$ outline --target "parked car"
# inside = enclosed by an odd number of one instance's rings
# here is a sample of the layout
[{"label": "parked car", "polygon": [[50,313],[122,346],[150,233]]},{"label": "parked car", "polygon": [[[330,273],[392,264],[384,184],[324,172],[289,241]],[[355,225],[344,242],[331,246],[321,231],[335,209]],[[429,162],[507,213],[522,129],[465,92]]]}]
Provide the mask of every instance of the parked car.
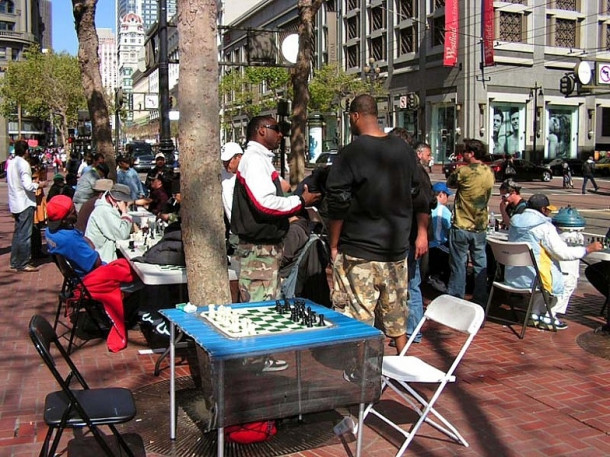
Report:
[{"label": "parked car", "polygon": [[[563,163],[564,159],[560,158],[556,158],[555,159],[547,160],[543,161],[543,165],[548,166],[551,170],[554,176],[563,176]],[[573,175],[582,175],[582,160],[578,159],[565,159],[569,166]]]},{"label": "parked car", "polygon": [[315,166],[317,167],[322,166],[331,166],[338,155],[338,151],[334,150],[331,151],[323,152],[318,156],[318,157],[315,162]]},{"label": "parked car", "polygon": [[141,151],[134,152],[131,156],[133,160],[133,168],[138,172],[147,172],[155,166],[155,161],[154,156],[151,149],[151,152]]},{"label": "parked car", "polygon": [[[540,180],[547,182],[551,180],[553,174],[550,168],[545,165],[539,165],[524,159],[513,159],[513,165],[517,173],[511,177],[517,181],[525,181]],[[496,181],[502,181],[505,179],[504,170],[505,163],[504,159],[493,161],[490,165],[495,175]]]},{"label": "parked car", "polygon": [[[461,166],[467,165],[465,161],[453,161],[451,162],[444,163],[442,168],[444,174],[447,179],[451,173],[456,169]],[[489,165],[493,162],[504,158],[504,154],[489,154],[482,162]]]}]

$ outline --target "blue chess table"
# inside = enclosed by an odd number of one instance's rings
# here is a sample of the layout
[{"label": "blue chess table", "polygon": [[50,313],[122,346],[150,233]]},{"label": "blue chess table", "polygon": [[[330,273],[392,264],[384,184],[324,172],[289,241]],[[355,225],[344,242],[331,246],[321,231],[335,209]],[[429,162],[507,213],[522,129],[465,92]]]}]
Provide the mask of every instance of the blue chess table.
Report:
[{"label": "blue chess table", "polygon": [[[224,453],[224,426],[269,419],[274,419],[333,409],[356,404],[360,405],[360,422],[358,430],[362,430],[362,414],[365,404],[378,400],[381,393],[381,371],[384,337],[379,330],[308,300],[299,299],[318,314],[323,314],[327,325],[270,334],[232,337],[221,331],[200,314],[209,312],[208,306],[198,307],[197,312],[190,314],[178,309],[167,309],[159,311],[170,321],[170,438],[175,439],[176,406],[175,401],[175,337],[177,329],[192,338],[196,344],[202,393],[210,420],[206,429],[218,431],[218,456]],[[249,308],[275,308],[276,301],[225,305],[237,310]],[[287,365],[282,371],[267,371],[266,364],[270,359],[285,361]],[[344,373],[358,372],[355,383],[344,380]],[[360,451],[361,435],[358,432],[357,455]]]}]

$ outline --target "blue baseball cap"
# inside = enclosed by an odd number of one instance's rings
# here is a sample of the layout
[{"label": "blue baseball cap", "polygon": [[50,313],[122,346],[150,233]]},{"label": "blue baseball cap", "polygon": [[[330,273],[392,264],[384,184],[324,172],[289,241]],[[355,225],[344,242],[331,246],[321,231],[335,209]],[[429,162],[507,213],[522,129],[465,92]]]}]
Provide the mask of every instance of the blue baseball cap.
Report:
[{"label": "blue baseball cap", "polygon": [[432,188],[435,193],[442,192],[446,193],[449,196],[453,195],[453,192],[447,187],[446,183],[442,182],[441,182],[434,184]]}]

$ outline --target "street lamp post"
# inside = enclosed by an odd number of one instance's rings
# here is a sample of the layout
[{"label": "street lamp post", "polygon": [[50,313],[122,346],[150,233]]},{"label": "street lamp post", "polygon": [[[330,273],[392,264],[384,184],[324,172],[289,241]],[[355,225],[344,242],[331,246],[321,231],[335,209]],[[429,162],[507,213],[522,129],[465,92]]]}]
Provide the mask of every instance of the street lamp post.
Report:
[{"label": "street lamp post", "polygon": [[160,144],[159,149],[167,156],[174,152],[174,146],[171,138],[169,112],[170,105],[169,100],[168,51],[167,16],[167,0],[159,0],[158,19],[159,49],[159,65],[158,69],[159,75],[159,83],[160,131]]},{"label": "street lamp post", "polygon": [[369,62],[364,68],[364,76],[366,80],[368,80],[370,87],[370,95],[373,95],[374,91],[374,86],[375,82],[379,80],[380,76],[381,68],[375,63],[375,59],[373,57],[369,57]]},{"label": "street lamp post", "polygon": [[543,91],[541,86],[538,86],[536,81],[534,87],[530,89],[530,95],[533,99],[533,137],[532,141],[533,151],[533,155],[530,159],[534,160],[538,160],[536,152],[537,144],[537,139],[540,135],[539,126],[540,124],[538,104],[538,96],[543,96]]}]

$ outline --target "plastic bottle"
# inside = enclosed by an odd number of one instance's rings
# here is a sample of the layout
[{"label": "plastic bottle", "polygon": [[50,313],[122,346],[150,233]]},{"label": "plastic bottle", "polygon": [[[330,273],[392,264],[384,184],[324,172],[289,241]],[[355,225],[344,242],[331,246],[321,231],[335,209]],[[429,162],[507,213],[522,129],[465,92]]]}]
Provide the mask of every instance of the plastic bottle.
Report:
[{"label": "plastic bottle", "polygon": [[495,214],[493,211],[489,213],[488,232],[492,232],[495,231]]}]

